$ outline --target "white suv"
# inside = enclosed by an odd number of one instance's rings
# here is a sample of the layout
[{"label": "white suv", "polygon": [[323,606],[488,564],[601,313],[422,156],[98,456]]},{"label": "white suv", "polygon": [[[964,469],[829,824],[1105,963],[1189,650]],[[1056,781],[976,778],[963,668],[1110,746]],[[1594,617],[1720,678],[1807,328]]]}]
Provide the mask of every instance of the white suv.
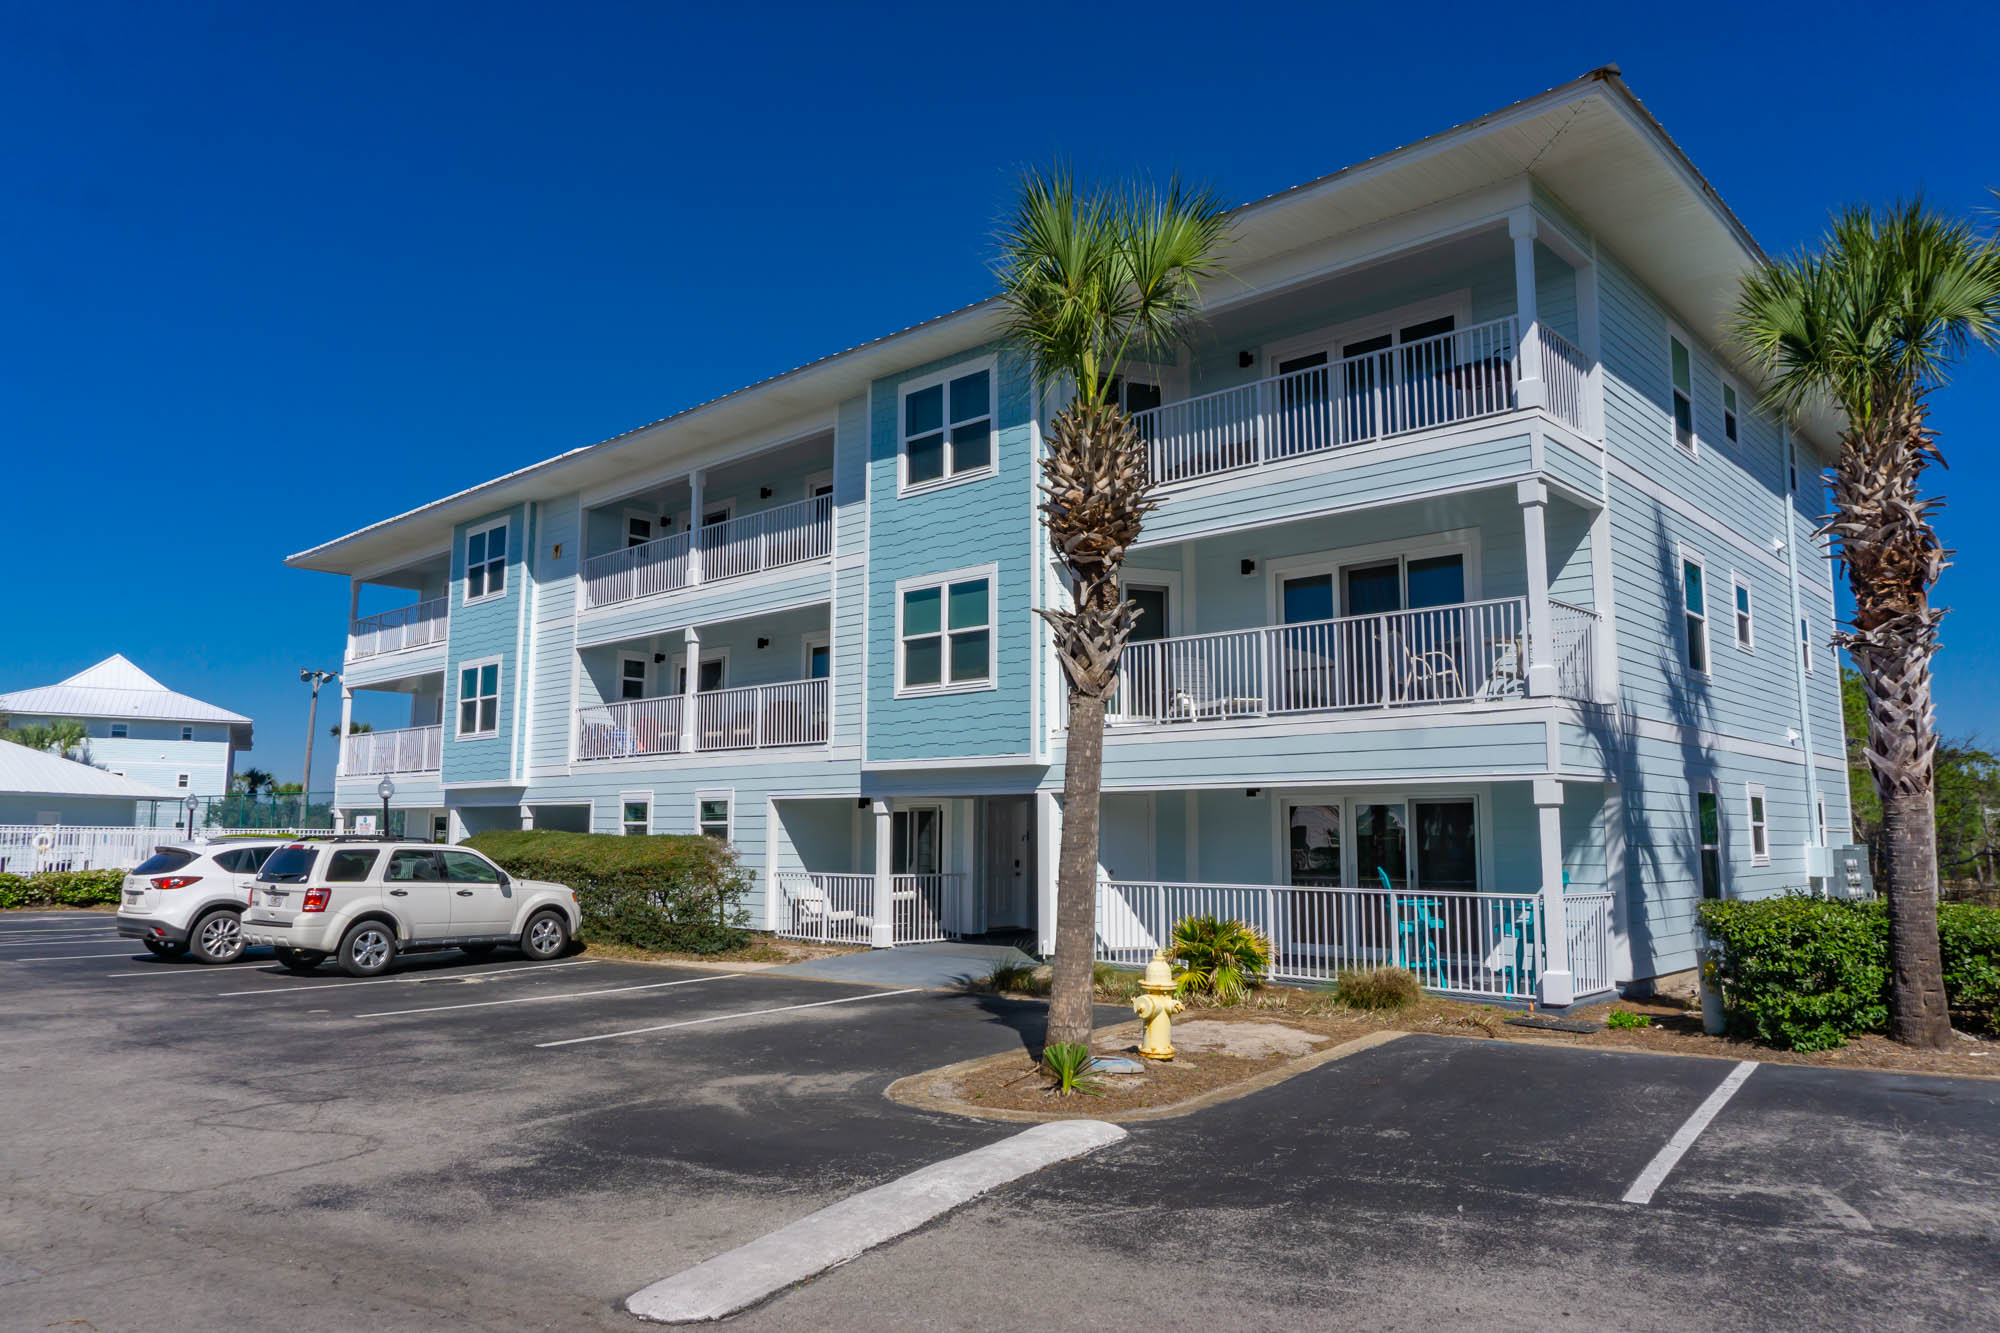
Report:
[{"label": "white suv", "polygon": [[560,884],[515,878],[473,849],[371,836],[337,837],[282,845],[264,864],[240,927],[243,942],[275,946],[280,962],[291,971],[308,972],[332,955],[347,974],[364,978],[385,971],[398,953],[455,947],[479,957],[502,944],[516,944],[530,959],[550,959],[566,950],[581,921],[574,892]]},{"label": "white suv", "polygon": [[153,854],[126,874],[116,919],[119,935],[138,939],[154,955],[171,959],[186,952],[202,963],[227,963],[243,953],[239,921],[257,875],[269,857],[289,840],[277,838],[257,840],[237,839],[211,843],[199,842],[158,846]]}]

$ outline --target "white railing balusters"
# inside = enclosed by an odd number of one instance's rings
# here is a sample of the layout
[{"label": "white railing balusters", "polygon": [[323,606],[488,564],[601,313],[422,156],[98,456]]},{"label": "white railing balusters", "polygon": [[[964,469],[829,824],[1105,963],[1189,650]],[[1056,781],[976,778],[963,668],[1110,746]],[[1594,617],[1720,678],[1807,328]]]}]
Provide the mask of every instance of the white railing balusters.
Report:
[{"label": "white railing balusters", "polygon": [[1551,414],[1588,436],[1595,434],[1586,394],[1589,366],[1581,351],[1542,322],[1536,325],[1541,352],[1542,371]]},{"label": "white railing balusters", "polygon": [[1558,692],[1561,697],[1588,702],[1597,701],[1597,637],[1600,618],[1597,612],[1551,598],[1552,645],[1557,671]]},{"label": "white railing balusters", "polygon": [[431,726],[353,733],[343,737],[339,771],[342,777],[400,773],[432,772],[441,770],[442,726]]},{"label": "white railing balusters", "polygon": [[[702,527],[696,536],[702,555],[702,582],[711,582],[827,557],[832,550],[832,496],[823,495]],[[690,577],[689,534],[684,532],[593,557],[583,563],[583,577],[587,606],[596,607],[687,587]]]},{"label": "white railing balusters", "polygon": [[[828,680],[816,679],[704,692],[695,695],[695,745],[701,751],[746,749],[824,744],[828,736]],[[578,708],[578,760],[614,759],[680,752],[684,695],[673,695]]]},{"label": "white railing balusters", "polygon": [[439,597],[351,621],[347,658],[355,660],[427,645],[442,641],[445,636],[448,597]]},{"label": "white railing balusters", "polygon": [[[776,877],[782,900],[776,935],[825,943],[870,944],[873,939],[876,876],[872,874],[837,874],[781,870]],[[956,874],[894,874],[890,878],[893,943],[899,945],[936,942],[949,938],[944,922],[947,900],[964,876]]]},{"label": "white railing balusters", "polygon": [[675,753],[680,751],[684,695],[678,694],[581,707],[577,711],[577,759],[584,760],[623,758]]}]

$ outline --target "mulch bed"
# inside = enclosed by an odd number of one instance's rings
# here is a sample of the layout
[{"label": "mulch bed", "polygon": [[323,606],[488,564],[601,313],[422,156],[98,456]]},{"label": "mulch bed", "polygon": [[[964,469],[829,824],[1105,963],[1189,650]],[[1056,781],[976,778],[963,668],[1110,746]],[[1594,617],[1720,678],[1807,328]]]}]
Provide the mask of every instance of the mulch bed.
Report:
[{"label": "mulch bed", "polygon": [[643,950],[618,943],[585,939],[588,954],[609,959],[663,963],[749,964],[778,965],[809,961],[848,953],[865,952],[867,947],[799,941],[757,934],[741,949],[705,954],[687,952]]}]

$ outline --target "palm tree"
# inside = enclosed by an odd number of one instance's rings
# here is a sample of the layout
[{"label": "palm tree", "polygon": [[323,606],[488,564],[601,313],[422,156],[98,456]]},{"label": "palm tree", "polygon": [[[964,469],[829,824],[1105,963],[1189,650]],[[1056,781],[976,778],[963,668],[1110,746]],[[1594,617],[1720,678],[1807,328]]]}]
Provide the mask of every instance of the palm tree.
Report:
[{"label": "palm tree", "polygon": [[236,774],[235,783],[244,794],[254,799],[274,782],[273,775],[266,771],[256,768],[248,768]]},{"label": "palm tree", "polygon": [[[354,721],[347,726],[347,735],[371,733],[374,729],[371,723],[360,721]],[[343,733],[340,723],[336,722],[328,729],[331,735],[338,737]]]},{"label": "palm tree", "polygon": [[1128,355],[1173,355],[1199,307],[1199,284],[1218,271],[1218,251],[1227,228],[1224,208],[1213,192],[1172,183],[1164,193],[1134,189],[1085,196],[1067,169],[1024,175],[1014,215],[1000,233],[997,265],[1008,341],[1027,356],[1043,388],[1074,388],[1074,398],[1054,416],[1041,469],[1042,505],[1052,549],[1068,571],[1074,607],[1039,611],[1050,624],[1068,685],[1067,739],[1052,985],[1046,1043],[1086,1043],[1091,1030],[1095,890],[1105,707],[1116,686],[1120,654],[1139,611],[1121,596],[1119,569],[1152,503],[1146,445],[1111,393],[1111,384]]},{"label": "palm tree", "polygon": [[58,719],[49,725],[51,745],[60,756],[67,758],[88,738],[89,732],[86,723],[75,719]]},{"label": "palm tree", "polygon": [[1938,941],[1934,769],[1936,747],[1930,667],[1944,610],[1931,606],[1929,592],[1948,560],[1930,520],[1944,501],[1920,495],[1927,466],[1944,461],[1929,419],[1929,399],[1967,350],[2000,341],[2000,245],[1961,222],[1933,214],[1920,200],[1882,212],[1857,207],[1838,214],[1818,251],[1764,265],[1744,280],[1733,319],[1734,333],[1769,377],[1766,402],[1787,414],[1829,405],[1844,417],[1833,481],[1834,512],[1824,524],[1846,569],[1855,606],[1851,627],[1836,636],[1860,671],[1867,698],[1867,758],[1881,799],[1890,938],[1892,1036],[1908,1045],[1938,1047],[1951,1041]]}]

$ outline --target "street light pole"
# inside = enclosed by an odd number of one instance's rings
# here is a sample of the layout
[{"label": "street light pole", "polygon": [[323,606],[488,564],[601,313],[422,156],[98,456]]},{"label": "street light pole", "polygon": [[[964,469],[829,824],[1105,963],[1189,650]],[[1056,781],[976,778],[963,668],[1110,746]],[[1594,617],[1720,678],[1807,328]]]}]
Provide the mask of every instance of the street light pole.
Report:
[{"label": "street light pole", "polygon": [[316,727],[317,698],[322,686],[326,681],[337,678],[337,674],[315,669],[301,669],[300,680],[311,685],[311,696],[304,764],[304,775],[301,787],[301,803],[299,813],[299,826],[305,826],[311,783],[311,766]]},{"label": "street light pole", "polygon": [[394,782],[386,776],[378,784],[377,790],[382,803],[382,813],[378,833],[384,836],[389,834],[389,818],[390,802],[395,790]]}]

